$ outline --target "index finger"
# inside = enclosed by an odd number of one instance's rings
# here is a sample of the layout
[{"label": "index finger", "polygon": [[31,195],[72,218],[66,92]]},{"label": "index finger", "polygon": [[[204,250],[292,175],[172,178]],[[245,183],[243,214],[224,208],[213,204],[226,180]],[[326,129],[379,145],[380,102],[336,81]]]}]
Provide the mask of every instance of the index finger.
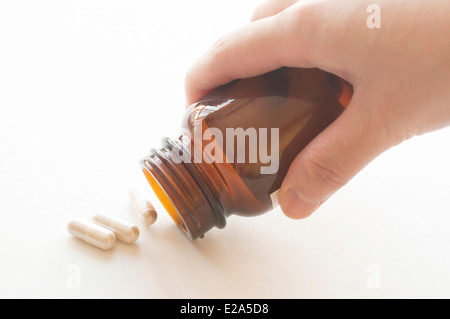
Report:
[{"label": "index finger", "polygon": [[283,66],[312,67],[309,58],[309,53],[313,46],[313,34],[307,31],[313,28],[308,20],[308,27],[298,29],[299,20],[307,16],[306,14],[300,16],[294,5],[276,15],[252,22],[218,40],[191,68],[188,72],[185,80],[186,98],[188,105],[194,102],[212,89],[235,79],[251,77],[271,71]]}]

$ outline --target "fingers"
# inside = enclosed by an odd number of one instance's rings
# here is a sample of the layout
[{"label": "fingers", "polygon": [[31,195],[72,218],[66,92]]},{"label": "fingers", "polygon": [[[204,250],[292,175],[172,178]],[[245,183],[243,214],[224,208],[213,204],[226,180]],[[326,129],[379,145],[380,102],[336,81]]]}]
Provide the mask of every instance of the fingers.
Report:
[{"label": "fingers", "polygon": [[320,134],[299,154],[291,165],[280,190],[280,206],[284,213],[289,217],[297,219],[307,217],[312,213],[335,192],[347,183],[354,175],[379,154],[397,143],[388,133],[385,123],[367,111],[368,108],[359,106],[358,97],[354,96],[351,103],[341,116]]},{"label": "fingers", "polygon": [[186,97],[188,105],[192,103],[213,88],[239,78],[244,78],[258,75],[284,66],[309,67],[313,66],[309,58],[315,51],[319,51],[315,44],[319,35],[311,30],[320,30],[314,26],[321,25],[319,15],[311,14],[311,8],[291,6],[280,14],[252,22],[229,34],[218,41],[199,59],[187,73],[185,85],[186,91]]},{"label": "fingers", "polygon": [[252,16],[251,21],[259,20],[260,19],[275,15],[289,7],[298,1],[299,0],[268,0],[263,3],[255,9]]}]

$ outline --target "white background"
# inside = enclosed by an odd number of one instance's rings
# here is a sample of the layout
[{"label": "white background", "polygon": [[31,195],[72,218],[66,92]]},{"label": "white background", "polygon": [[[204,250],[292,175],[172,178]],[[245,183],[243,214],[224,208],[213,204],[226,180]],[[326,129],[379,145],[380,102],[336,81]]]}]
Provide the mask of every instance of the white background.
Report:
[{"label": "white background", "polygon": [[141,225],[141,237],[133,246],[120,243],[112,250],[105,252],[71,237],[66,230],[66,223],[74,218],[89,218],[98,211],[104,211],[137,223],[127,198],[128,187],[135,185],[147,187],[137,162],[153,147],[158,147],[163,136],[176,137],[184,109],[184,74],[195,59],[222,35],[247,22],[259,1],[199,1],[0,1],[0,297],[63,298],[308,298],[450,297],[450,214],[449,128],[414,138],[385,153],[374,161],[307,220],[289,220],[279,210],[254,218],[230,217],[226,229],[209,231],[204,239],[190,242],[178,230],[165,212],[160,212],[158,222],[148,229]]}]

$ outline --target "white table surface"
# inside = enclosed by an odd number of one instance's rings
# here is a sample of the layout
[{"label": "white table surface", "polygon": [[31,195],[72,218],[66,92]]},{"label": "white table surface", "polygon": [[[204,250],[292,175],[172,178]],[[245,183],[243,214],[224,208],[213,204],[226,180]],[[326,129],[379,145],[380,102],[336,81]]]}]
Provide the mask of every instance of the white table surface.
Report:
[{"label": "white table surface", "polygon": [[176,136],[184,109],[184,74],[193,61],[220,36],[247,22],[259,1],[49,1],[0,1],[0,298],[349,298],[450,297],[450,170],[450,129],[445,129],[409,140],[381,155],[307,220],[289,220],[279,209],[255,218],[231,217],[226,228],[211,231],[202,239],[191,242],[178,230],[165,212],[159,212],[158,222],[147,229],[140,224],[141,236],[134,245],[120,243],[111,251],[101,251],[70,236],[66,230],[66,223],[74,218],[89,218],[99,210],[139,223],[132,211],[127,195],[130,185],[148,188],[137,162],[153,147],[158,147],[163,136]]}]

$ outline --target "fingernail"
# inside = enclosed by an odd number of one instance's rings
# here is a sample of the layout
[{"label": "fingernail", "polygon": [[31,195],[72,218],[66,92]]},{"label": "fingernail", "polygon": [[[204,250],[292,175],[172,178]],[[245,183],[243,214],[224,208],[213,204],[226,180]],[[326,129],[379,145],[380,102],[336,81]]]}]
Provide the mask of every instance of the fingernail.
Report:
[{"label": "fingernail", "polygon": [[280,206],[285,215],[291,218],[296,219],[306,218],[310,215],[320,206],[321,202],[310,202],[304,199],[300,196],[296,190],[291,188],[286,191],[284,196],[280,197]]}]

